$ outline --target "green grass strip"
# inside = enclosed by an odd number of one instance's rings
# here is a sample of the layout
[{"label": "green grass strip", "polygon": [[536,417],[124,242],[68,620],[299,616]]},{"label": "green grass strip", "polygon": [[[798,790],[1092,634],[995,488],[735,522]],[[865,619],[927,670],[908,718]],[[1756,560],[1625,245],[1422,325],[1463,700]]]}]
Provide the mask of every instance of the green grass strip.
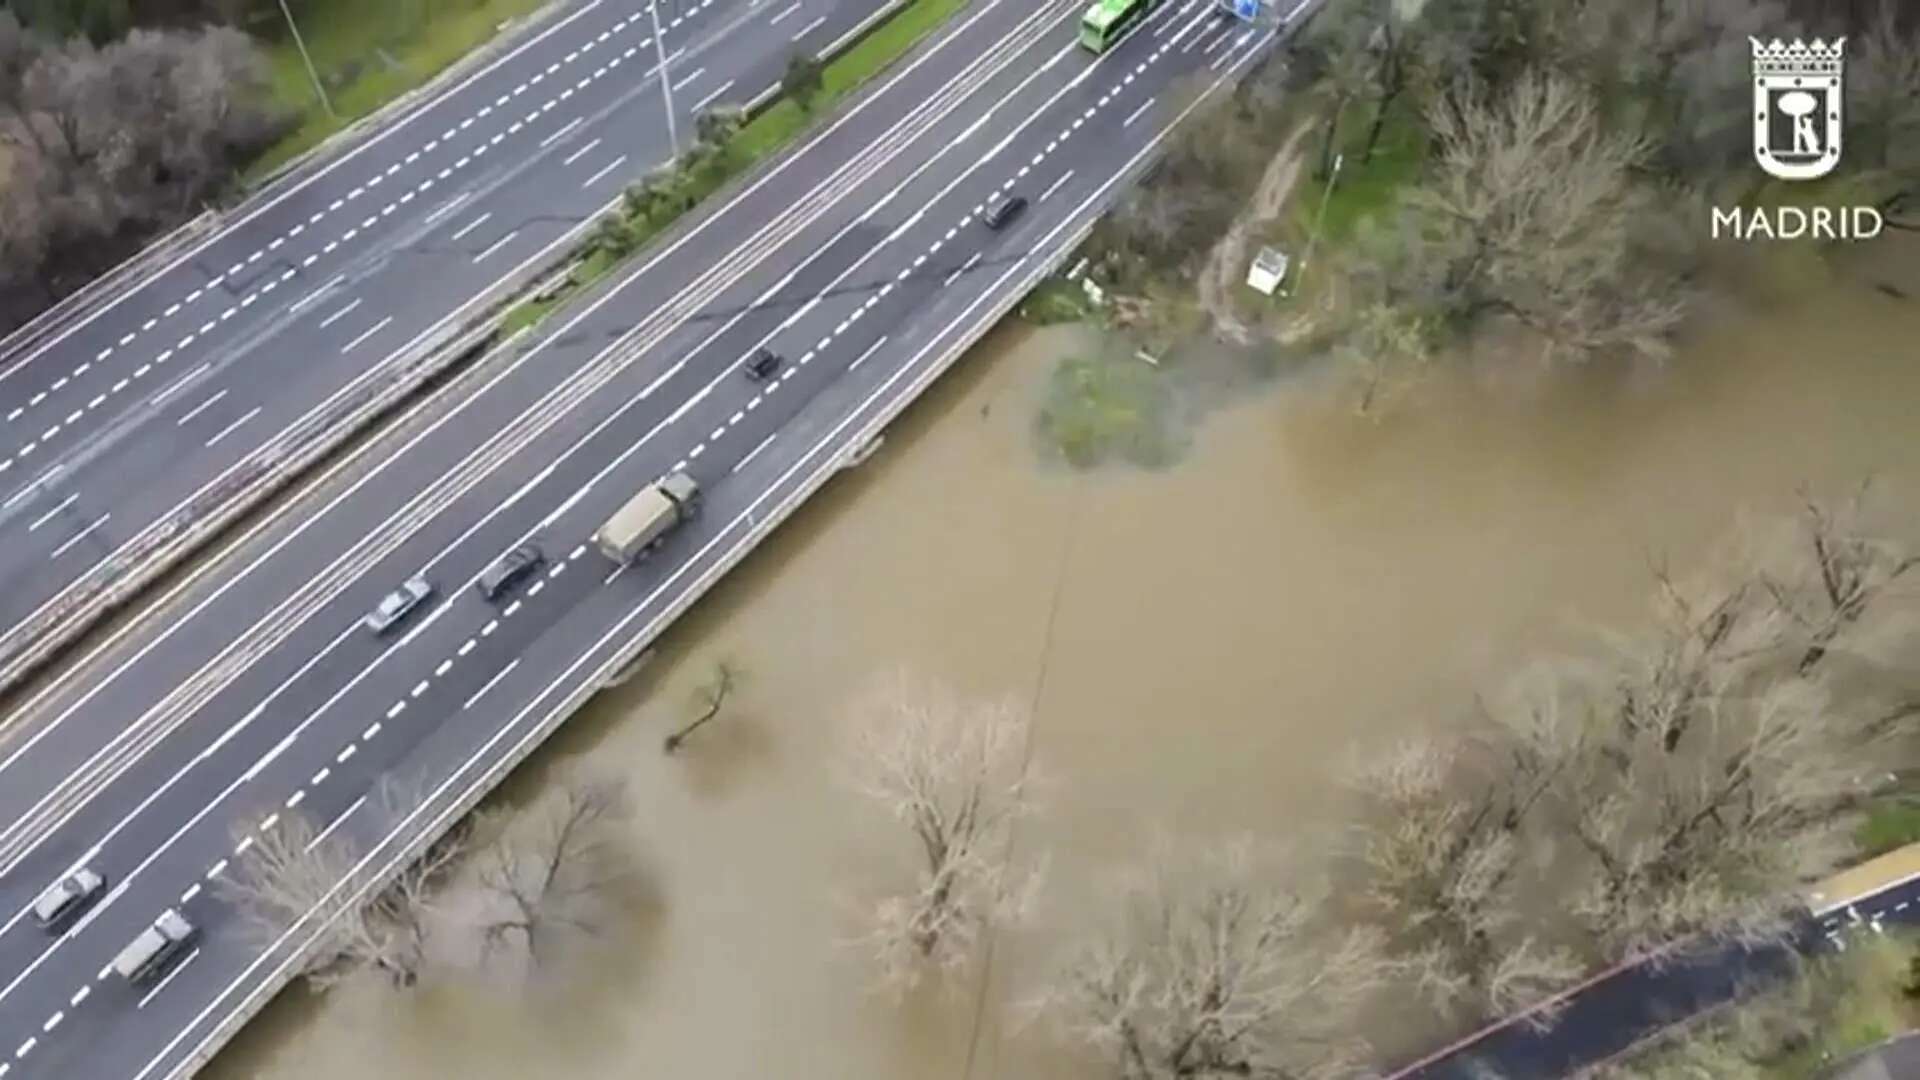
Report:
[{"label": "green grass strip", "polygon": [[273,100],[296,115],[295,127],[246,168],[244,179],[260,179],[349,125],[424,83],[493,37],[503,23],[540,8],[547,0],[330,0],[296,16],[301,32],[338,116],[329,116],[317,100],[308,72],[291,36],[284,33],[268,49]]},{"label": "green grass strip", "polygon": [[552,299],[522,303],[508,313],[502,326],[507,333],[533,325],[560,306],[566,297],[598,281],[644,250],[652,240],[721,187],[792,142],[838,102],[863,86],[967,5],[968,0],[912,0],[823,67],[820,92],[805,110],[795,101],[783,98],[763,109],[716,149],[688,153],[650,206],[636,207],[634,198],[610,215],[618,224],[601,223],[564,287]]}]

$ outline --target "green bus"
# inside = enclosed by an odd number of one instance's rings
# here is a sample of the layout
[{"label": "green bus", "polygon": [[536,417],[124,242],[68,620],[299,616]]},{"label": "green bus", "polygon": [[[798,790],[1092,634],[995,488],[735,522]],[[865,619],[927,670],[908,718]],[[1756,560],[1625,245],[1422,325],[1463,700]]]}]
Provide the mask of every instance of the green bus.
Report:
[{"label": "green bus", "polygon": [[1080,44],[1092,52],[1103,53],[1121,39],[1151,12],[1162,0],[1095,0],[1083,16],[1079,37]]}]

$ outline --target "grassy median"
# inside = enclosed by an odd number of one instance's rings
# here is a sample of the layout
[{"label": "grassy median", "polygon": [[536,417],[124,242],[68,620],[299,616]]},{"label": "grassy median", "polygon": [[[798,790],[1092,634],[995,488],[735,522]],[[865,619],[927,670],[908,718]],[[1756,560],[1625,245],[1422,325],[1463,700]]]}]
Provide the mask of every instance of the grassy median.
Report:
[{"label": "grassy median", "polygon": [[965,6],[968,0],[912,0],[821,68],[819,91],[805,104],[782,97],[750,117],[715,114],[701,120],[699,135],[674,167],[657,170],[626,190],[619,206],[600,221],[579,252],[579,259],[562,288],[549,298],[522,303],[507,314],[502,329],[508,334],[533,325],[564,303],[568,296],[593,284],[645,248],[658,235],[730,181],[786,147],[841,101],[886,69]]},{"label": "grassy median", "polygon": [[301,32],[338,116],[329,116],[318,102],[306,68],[291,36],[282,33],[269,50],[274,99],[297,115],[297,125],[247,168],[248,178],[260,178],[345,127],[422,84],[499,33],[505,23],[540,8],[548,0],[330,0],[323,11],[296,12]]}]

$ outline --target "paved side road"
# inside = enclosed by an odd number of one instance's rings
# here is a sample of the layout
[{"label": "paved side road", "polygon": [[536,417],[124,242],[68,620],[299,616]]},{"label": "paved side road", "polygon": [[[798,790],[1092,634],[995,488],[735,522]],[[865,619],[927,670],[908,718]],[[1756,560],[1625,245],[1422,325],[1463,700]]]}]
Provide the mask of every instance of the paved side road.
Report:
[{"label": "paved side road", "polygon": [[540,268],[564,257],[569,241],[634,178],[672,154],[658,71],[664,55],[681,139],[688,138],[695,112],[717,103],[743,103],[777,84],[785,57],[795,48],[823,49],[882,10],[881,0],[660,0],[658,41],[651,7],[640,0],[576,0],[516,47],[312,176],[241,215],[231,225],[0,371],[0,673],[15,674],[11,659],[95,611],[84,602],[132,579],[191,524],[233,501],[377,391],[391,375]]},{"label": "paved side road", "polygon": [[[0,884],[0,1075],[162,1077],[187,1071],[283,982],[313,927],[303,922],[266,947],[232,918],[218,885],[257,835],[295,812],[358,842],[367,860],[339,889],[360,891],[475,800],[568,716],[610,670],[666,626],[990,326],[1070,246],[1182,114],[1157,105],[1189,77],[1216,87],[1241,72],[1271,36],[1223,19],[1202,0],[1172,0],[1120,48],[1096,59],[1073,44],[1080,0],[983,0],[804,147],[534,342],[482,366],[483,385],[445,414],[419,415],[245,547],[51,697],[62,725],[1,773],[58,805],[22,809],[40,823]],[[637,567],[611,567],[584,540],[618,503],[661,472],[685,468],[707,492],[704,512]],[[196,950],[158,984],[131,988],[105,968],[112,955],[166,906],[178,906],[205,930]],[[24,905],[63,868],[83,861],[110,877],[110,892],[71,930],[52,938],[23,923]],[[375,639],[354,624],[381,590],[424,570],[441,594],[394,636]],[[549,555],[541,576],[498,605],[474,596],[472,581],[498,552],[532,539]],[[383,776],[418,779],[427,801],[395,817],[369,796]],[[1000,231],[979,221],[988,197],[1007,190],[1028,195],[1029,211]],[[763,344],[788,358],[775,380],[747,381],[739,363]],[[97,778],[75,795],[68,778]]]},{"label": "paved side road", "polygon": [[[1755,950],[1725,945],[1682,953],[1661,964],[1641,963],[1607,972],[1551,1000],[1564,1010],[1537,1027],[1527,1021],[1543,1014],[1538,1008],[1490,1027],[1441,1052],[1392,1073],[1389,1080],[1521,1080],[1565,1076],[1617,1056],[1672,1025],[1730,1001],[1755,984],[1787,973],[1791,959],[1786,946]],[[1810,918],[1796,946],[1804,951],[1844,949],[1849,933],[1876,933],[1888,925],[1920,925],[1920,878],[1904,880]]]}]

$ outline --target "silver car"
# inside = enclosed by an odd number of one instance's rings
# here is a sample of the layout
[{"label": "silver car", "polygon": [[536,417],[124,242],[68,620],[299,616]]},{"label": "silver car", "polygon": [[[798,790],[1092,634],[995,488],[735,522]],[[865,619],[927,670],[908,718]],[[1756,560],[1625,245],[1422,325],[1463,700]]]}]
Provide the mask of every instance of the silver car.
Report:
[{"label": "silver car", "polygon": [[88,907],[104,887],[104,877],[92,870],[83,867],[75,870],[46,889],[36,900],[32,908],[33,917],[42,928],[51,931],[59,929]]},{"label": "silver car", "polygon": [[389,632],[411,613],[434,594],[434,587],[422,577],[416,576],[404,581],[401,586],[385,595],[371,612],[363,618],[362,624],[377,636]]}]

